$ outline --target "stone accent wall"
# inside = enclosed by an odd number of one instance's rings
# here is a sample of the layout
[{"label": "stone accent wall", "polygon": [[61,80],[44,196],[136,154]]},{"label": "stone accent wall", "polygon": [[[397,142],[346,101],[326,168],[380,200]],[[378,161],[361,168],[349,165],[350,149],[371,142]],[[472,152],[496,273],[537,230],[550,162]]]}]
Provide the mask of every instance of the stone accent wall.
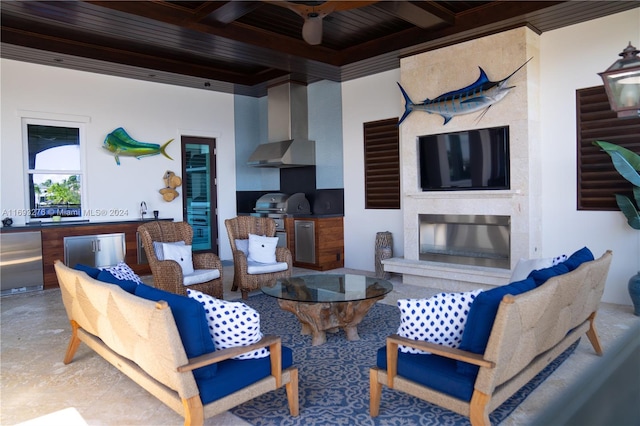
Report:
[{"label": "stone accent wall", "polygon": [[[511,256],[512,268],[519,259],[535,257],[541,241],[541,175],[539,105],[539,36],[528,28],[522,27],[453,46],[419,54],[401,59],[401,84],[415,103],[471,85],[480,75],[478,66],[482,67],[491,81],[503,79],[532,57],[531,62],[510,79],[509,86],[515,86],[503,100],[493,105],[480,120],[481,112],[457,116],[444,126],[442,116],[415,111],[402,123],[400,130],[403,192],[404,259],[385,260],[385,270],[403,273],[405,282],[430,285],[441,283],[443,287],[452,288],[461,283],[497,285],[505,283],[511,272],[492,268],[452,266],[419,261],[419,239],[418,214],[506,215],[511,217]],[[476,191],[422,192],[419,185],[417,138],[424,135],[501,126],[510,125],[510,153],[511,189],[506,191]]]}]

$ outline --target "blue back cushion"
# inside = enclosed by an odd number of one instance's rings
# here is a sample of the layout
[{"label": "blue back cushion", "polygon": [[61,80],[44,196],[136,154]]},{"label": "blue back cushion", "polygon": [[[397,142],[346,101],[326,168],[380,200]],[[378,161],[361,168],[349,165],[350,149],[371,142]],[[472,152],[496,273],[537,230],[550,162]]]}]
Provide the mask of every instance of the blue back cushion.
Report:
[{"label": "blue back cushion", "polygon": [[101,270],[97,275],[96,279],[100,281],[112,284],[116,284],[129,293],[134,294],[136,289],[138,285],[135,281],[129,280],[122,280],[114,276],[110,272],[105,270]]},{"label": "blue back cushion", "polygon": [[79,263],[74,266],[74,269],[82,271],[88,274],[91,278],[96,279],[97,279],[97,277],[101,271],[101,269],[82,264]]},{"label": "blue back cushion", "polygon": [[[215,378],[203,379],[196,378],[196,382],[200,393],[200,397],[204,405],[237,391],[270,375],[271,371],[270,356],[261,358],[241,360],[229,359],[218,363],[218,369]],[[282,346],[282,368],[285,369],[291,366],[293,362],[292,350],[288,347]]]},{"label": "blue back cushion", "polygon": [[560,263],[560,264],[550,267],[532,271],[528,277],[533,279],[537,287],[545,283],[549,278],[569,272],[569,270],[564,263]]},{"label": "blue back cushion", "polygon": [[592,253],[587,247],[583,247],[583,248],[577,251],[570,256],[563,264],[567,267],[569,271],[573,271],[583,263],[585,262],[594,260],[594,257]]},{"label": "blue back cushion", "polygon": [[[469,375],[461,374],[456,371],[456,361],[448,358],[430,354],[414,354],[398,352],[398,375],[399,375],[433,389],[465,401],[470,401],[472,396],[476,375]],[[387,370],[386,345],[378,350],[377,355],[377,367]]]},{"label": "blue back cushion", "polygon": [[[213,352],[215,348],[213,340],[210,336],[203,306],[198,302],[185,296],[171,293],[142,284],[138,284],[134,294],[147,300],[158,301],[163,300],[167,302],[171,310],[185,350],[187,357],[190,358]],[[216,375],[217,369],[217,363],[199,368],[193,371],[196,380],[211,378]]]},{"label": "blue back cushion", "polygon": [[[502,286],[497,287],[479,294],[471,306],[463,334],[461,343],[459,349],[468,351],[479,354],[483,354],[486,348],[491,331],[499,305],[503,297],[508,294],[517,295],[533,289],[537,286],[532,278],[527,279]],[[475,377],[479,367],[461,361],[457,361],[457,369],[458,373],[464,374]]]}]

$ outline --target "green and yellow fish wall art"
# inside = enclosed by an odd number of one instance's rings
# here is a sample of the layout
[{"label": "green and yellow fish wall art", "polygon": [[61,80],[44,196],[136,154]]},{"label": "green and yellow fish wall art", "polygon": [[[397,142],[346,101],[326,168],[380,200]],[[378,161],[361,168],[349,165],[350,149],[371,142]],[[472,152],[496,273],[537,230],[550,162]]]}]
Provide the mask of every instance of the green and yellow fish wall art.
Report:
[{"label": "green and yellow fish wall art", "polygon": [[139,158],[161,154],[169,159],[173,160],[166,152],[166,147],[175,139],[171,139],[161,146],[159,144],[140,142],[130,137],[123,127],[119,127],[107,135],[102,146],[113,154],[117,165],[120,165],[120,156],[129,156]]}]

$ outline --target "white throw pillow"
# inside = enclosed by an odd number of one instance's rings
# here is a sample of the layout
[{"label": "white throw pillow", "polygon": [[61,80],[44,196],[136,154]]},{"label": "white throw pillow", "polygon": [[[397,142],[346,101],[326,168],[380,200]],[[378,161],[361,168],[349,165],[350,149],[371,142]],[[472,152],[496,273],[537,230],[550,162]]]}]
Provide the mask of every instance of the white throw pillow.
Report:
[{"label": "white throw pillow", "polygon": [[217,279],[220,277],[220,271],[217,269],[197,269],[191,274],[183,275],[183,285],[187,286],[195,284],[200,284],[209,281]]},{"label": "white throw pillow", "polygon": [[553,258],[548,258],[526,259],[521,258],[516,265],[511,275],[510,279],[510,283],[521,281],[527,278],[530,273],[535,270],[551,267],[553,262]]},{"label": "white throw pillow", "polygon": [[[210,334],[214,342],[215,350],[247,345],[258,342],[263,336],[260,330],[260,316],[258,312],[241,302],[233,302],[225,301],[192,289],[186,289],[189,297],[201,303],[204,307]],[[269,356],[269,348],[262,348],[234,357],[234,359],[251,359]]]},{"label": "white throw pillow", "polygon": [[235,239],[236,249],[242,251],[246,257],[247,255],[248,257],[249,245],[249,240],[247,239]]},{"label": "white throw pillow", "polygon": [[177,242],[168,243],[158,242],[153,242],[154,251],[158,260],[161,261],[165,260],[164,255],[163,248],[163,244],[185,245],[185,241],[179,241]]},{"label": "white throw pillow", "polygon": [[[408,339],[430,342],[454,348],[459,347],[470,307],[476,296],[483,290],[480,289],[462,293],[440,293],[428,299],[399,299],[397,303],[401,313],[401,322],[397,334]],[[429,354],[427,352],[400,345],[399,350],[406,353],[421,354]]]},{"label": "white throw pillow", "polygon": [[163,243],[162,248],[164,255],[164,260],[174,260],[180,265],[182,269],[183,275],[187,275],[192,274],[194,270],[192,258],[192,245],[179,245],[171,243]]},{"label": "white throw pillow", "polygon": [[552,258],[525,259],[521,258],[516,265],[510,278],[510,283],[520,281],[526,279],[532,271],[552,267],[564,262],[568,259],[567,255],[563,254]]},{"label": "white throw pillow", "polygon": [[269,264],[276,262],[276,248],[278,241],[278,237],[272,237],[260,236],[252,234],[249,234],[248,259],[250,261]]},{"label": "white throw pillow", "polygon": [[139,284],[143,283],[139,276],[124,262],[120,262],[115,266],[104,269],[109,272],[115,277],[121,280],[130,280],[135,282]]},{"label": "white throw pillow", "polygon": [[279,272],[287,270],[289,266],[287,262],[278,262],[267,264],[256,262],[251,261],[247,261],[247,273],[250,275],[255,275],[259,274]]}]

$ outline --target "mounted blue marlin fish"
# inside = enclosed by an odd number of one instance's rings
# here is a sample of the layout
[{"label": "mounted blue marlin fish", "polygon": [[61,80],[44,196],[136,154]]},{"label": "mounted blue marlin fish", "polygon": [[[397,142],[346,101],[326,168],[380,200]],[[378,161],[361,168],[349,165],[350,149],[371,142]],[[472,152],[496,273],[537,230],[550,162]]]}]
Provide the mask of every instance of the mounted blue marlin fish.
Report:
[{"label": "mounted blue marlin fish", "polygon": [[480,76],[473,84],[461,89],[443,94],[434,99],[427,99],[421,103],[417,104],[413,102],[399,83],[398,84],[405,100],[405,111],[398,123],[399,126],[406,118],[409,114],[415,110],[423,111],[432,114],[440,114],[444,119],[444,126],[455,116],[472,113],[484,109],[478,120],[481,119],[491,106],[503,99],[514,86],[506,86],[508,80],[528,63],[532,57],[507,77],[498,81],[490,81],[487,76],[484,70],[480,67]]},{"label": "mounted blue marlin fish", "polygon": [[120,161],[119,156],[130,156],[138,158],[161,154],[170,159],[173,160],[165,151],[166,148],[174,139],[169,140],[163,145],[152,143],[139,142],[129,136],[127,132],[121,127],[116,129],[107,135],[104,141],[103,147],[114,154],[117,165],[120,165]]}]

